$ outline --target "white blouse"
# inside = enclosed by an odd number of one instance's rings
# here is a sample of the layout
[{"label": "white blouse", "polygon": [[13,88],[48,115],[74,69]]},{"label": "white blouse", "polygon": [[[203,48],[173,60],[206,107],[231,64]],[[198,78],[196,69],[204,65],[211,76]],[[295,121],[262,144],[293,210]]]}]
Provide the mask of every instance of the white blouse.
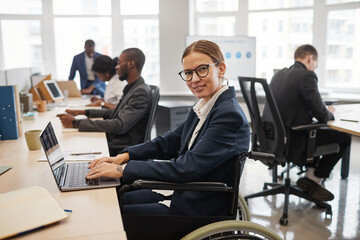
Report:
[{"label": "white blouse", "polygon": [[123,90],[127,83],[128,82],[119,80],[118,75],[116,74],[108,81],[104,95],[104,100],[105,102],[113,104],[113,105],[117,105],[123,94]]},{"label": "white blouse", "polygon": [[216,101],[221,94],[228,89],[228,85],[223,85],[220,90],[214,94],[214,95],[209,101],[205,103],[204,99],[200,99],[198,103],[193,107],[194,112],[196,113],[199,119],[199,121],[195,129],[189,142],[188,147],[190,149],[198,133],[207,117],[209,113],[213,107]]}]

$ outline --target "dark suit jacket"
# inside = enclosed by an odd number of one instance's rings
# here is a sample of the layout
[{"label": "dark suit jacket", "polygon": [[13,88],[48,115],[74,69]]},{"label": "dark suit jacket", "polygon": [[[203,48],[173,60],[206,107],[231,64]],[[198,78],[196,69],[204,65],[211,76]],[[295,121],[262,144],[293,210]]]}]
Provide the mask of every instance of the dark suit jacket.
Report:
[{"label": "dark suit jacket", "polygon": [[[249,127],[246,118],[235,97],[235,91],[232,87],[220,95],[201,128],[195,141],[190,149],[188,149],[188,143],[199,120],[194,111],[190,112],[185,122],[173,131],[169,131],[163,136],[159,136],[152,140],[136,146],[123,150],[130,154],[130,160],[124,170],[123,182],[127,183],[138,179],[149,179],[182,183],[192,181],[213,181],[224,182],[231,186],[233,179],[234,165],[236,158],[240,153],[248,151],[249,143]],[[172,197],[170,209],[172,214],[189,215],[227,215],[230,207],[230,199],[228,193],[219,193],[187,191],[180,192],[175,191]],[[148,160],[146,159],[166,159],[171,161],[160,162]]]},{"label": "dark suit jacket", "polygon": [[285,68],[279,71],[272,79],[270,84],[270,88],[273,94],[283,121],[289,140],[288,154],[289,160],[300,166],[304,164],[306,151],[307,133],[295,133],[290,130],[290,127],[307,124],[311,124],[313,116],[320,122],[326,122],[334,118],[333,114],[328,111],[325,106],[319,93],[317,84],[318,80],[316,74],[312,71],[308,71],[306,67],[300,62],[296,61],[290,68]]},{"label": "dark suit jacket", "polygon": [[124,88],[124,95],[114,109],[92,110],[87,111],[87,116],[97,118],[101,117],[105,120],[99,120],[83,119],[79,121],[79,131],[98,132],[106,132],[108,144],[110,150],[119,147],[119,145],[134,145],[143,142],[151,106],[150,95],[150,87],[145,83],[143,78],[140,78]]},{"label": "dark suit jacket", "polygon": [[[87,74],[85,60],[85,52],[83,52],[79,54],[74,56],[70,72],[69,78],[67,79],[72,80],[73,80],[77,71],[79,71],[80,77],[80,79],[81,89],[85,89],[93,85],[95,86],[95,90],[92,94],[98,94],[102,96],[103,98],[106,85],[106,84],[99,79],[98,79],[96,75],[95,76],[95,80],[93,81],[89,81],[87,77]],[[94,60],[95,59],[102,54],[95,52],[94,56]]]}]

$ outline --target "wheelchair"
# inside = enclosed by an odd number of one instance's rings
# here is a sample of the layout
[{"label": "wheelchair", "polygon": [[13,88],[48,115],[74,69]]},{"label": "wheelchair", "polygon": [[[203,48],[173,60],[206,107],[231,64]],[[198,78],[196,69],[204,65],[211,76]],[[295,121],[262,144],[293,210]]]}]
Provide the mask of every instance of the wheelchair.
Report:
[{"label": "wheelchair", "polygon": [[189,240],[212,239],[220,240],[221,239],[262,239],[277,240],[281,239],[277,234],[266,228],[258,224],[250,222],[250,214],[245,200],[239,193],[239,188],[240,178],[246,158],[263,161],[272,161],[275,155],[271,154],[252,152],[245,152],[238,156],[235,162],[234,174],[234,181],[231,187],[224,183],[212,182],[202,182],[174,183],[146,180],[137,180],[130,184],[125,184],[119,189],[118,194],[120,207],[122,208],[122,195],[126,192],[141,189],[173,190],[178,191],[207,191],[228,192],[232,194],[232,201],[228,216],[186,216],[168,215],[164,216],[160,215],[122,215],[125,230],[129,240],[146,239],[168,240],[177,239]]}]

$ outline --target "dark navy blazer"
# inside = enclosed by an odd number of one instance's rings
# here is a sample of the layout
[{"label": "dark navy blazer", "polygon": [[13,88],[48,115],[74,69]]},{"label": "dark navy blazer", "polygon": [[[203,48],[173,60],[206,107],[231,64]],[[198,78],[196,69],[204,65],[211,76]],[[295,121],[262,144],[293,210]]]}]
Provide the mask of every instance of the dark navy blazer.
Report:
[{"label": "dark navy blazer", "polygon": [[[106,84],[103,82],[95,75],[95,80],[93,81],[89,81],[87,77],[87,74],[85,60],[85,52],[83,52],[79,54],[74,56],[70,72],[69,78],[67,79],[72,80],[73,80],[77,71],[79,71],[80,77],[80,81],[81,89],[85,89],[93,85],[95,86],[95,90],[93,94],[101,95],[103,98],[106,87]],[[102,54],[95,52],[94,55],[94,59],[95,59]]]},{"label": "dark navy blazer", "polygon": [[[213,181],[224,182],[231,186],[233,181],[234,165],[236,158],[240,153],[248,151],[249,143],[249,126],[245,116],[237,101],[234,88],[231,87],[220,95],[212,109],[209,113],[194,142],[190,149],[188,149],[188,143],[199,120],[194,111],[190,112],[185,122],[174,130],[168,132],[163,136],[159,136],[152,140],[139,145],[134,146],[125,150],[129,153],[131,161],[130,160],[124,170],[124,175],[123,179],[124,183],[132,182],[137,179],[148,179],[175,182],[180,183],[194,181]],[[171,214],[186,215],[227,215],[230,207],[230,198],[228,193],[201,192],[189,191],[185,191],[181,192],[175,191],[171,201]],[[171,161],[160,162],[142,159],[166,159]]]}]

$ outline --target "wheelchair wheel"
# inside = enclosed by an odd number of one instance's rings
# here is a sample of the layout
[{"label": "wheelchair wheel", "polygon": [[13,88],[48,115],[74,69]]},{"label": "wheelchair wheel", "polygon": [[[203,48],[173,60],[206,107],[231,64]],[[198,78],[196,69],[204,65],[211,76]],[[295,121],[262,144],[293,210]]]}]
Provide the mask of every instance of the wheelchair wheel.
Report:
[{"label": "wheelchair wheel", "polygon": [[250,221],[251,219],[250,212],[247,204],[246,201],[240,193],[238,196],[238,213],[239,219],[237,220]]},{"label": "wheelchair wheel", "polygon": [[272,240],[281,240],[280,236],[265,227],[258,224],[246,221],[240,221],[232,220],[230,221],[222,221],[210,224],[200,228],[192,232],[185,236],[182,240],[200,240],[211,239],[215,240],[234,239],[244,239],[265,240],[263,239]]}]

